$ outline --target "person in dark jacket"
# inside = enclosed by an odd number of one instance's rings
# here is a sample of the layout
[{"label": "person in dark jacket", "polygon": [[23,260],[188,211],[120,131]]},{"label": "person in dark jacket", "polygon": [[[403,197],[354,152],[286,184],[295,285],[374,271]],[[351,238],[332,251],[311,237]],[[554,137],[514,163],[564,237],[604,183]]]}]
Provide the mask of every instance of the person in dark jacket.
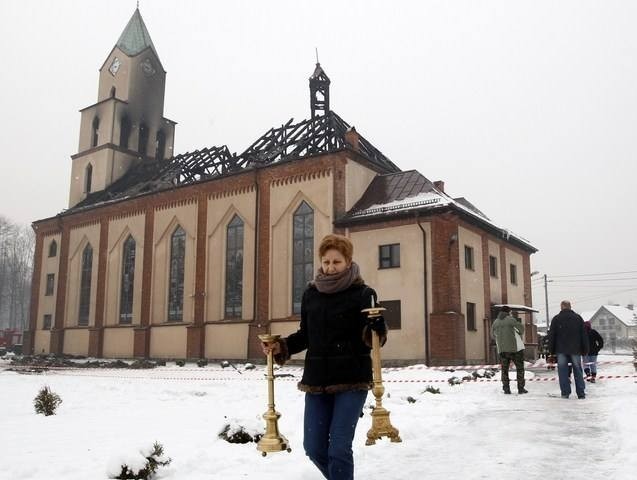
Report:
[{"label": "person in dark jacket", "polygon": [[356,426],[369,390],[372,386],[371,336],[372,330],[378,332],[382,346],[387,338],[387,329],[383,317],[376,317],[372,322],[362,310],[376,304],[377,299],[376,292],[364,283],[357,264],[352,261],[353,247],[349,239],[339,235],[327,235],[321,242],[318,250],[321,265],[314,280],[305,291],[302,298],[300,327],[298,331],[271,344],[263,344],[264,354],[272,350],[276,362],[282,365],[294,354],[306,350],[303,376],[297,387],[305,393],[304,436],[304,448],[307,455],[328,480],[349,480],[354,478],[352,444]]},{"label": "person in dark jacket", "polygon": [[584,370],[587,380],[592,383],[596,383],[597,369],[597,358],[599,351],[604,347],[604,342],[599,332],[593,329],[590,321],[584,322],[589,342],[589,352],[584,358]]},{"label": "person in dark jacket", "polygon": [[571,386],[569,376],[569,362],[571,363],[578,399],[585,399],[585,383],[582,370],[582,355],[588,355],[589,343],[586,333],[583,320],[580,315],[572,311],[570,301],[564,300],[560,304],[561,310],[552,320],[548,332],[549,343],[548,347],[550,355],[556,355],[558,375],[562,398],[568,398],[571,392]]}]

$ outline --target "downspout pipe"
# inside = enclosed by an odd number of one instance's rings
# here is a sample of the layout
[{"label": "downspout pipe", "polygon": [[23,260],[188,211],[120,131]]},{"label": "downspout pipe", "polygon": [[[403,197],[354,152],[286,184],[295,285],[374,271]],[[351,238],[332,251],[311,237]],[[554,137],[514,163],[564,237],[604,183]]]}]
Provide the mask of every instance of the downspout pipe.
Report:
[{"label": "downspout pipe", "polygon": [[428,281],[427,258],[427,241],[426,232],[419,220],[418,215],[416,211],[415,216],[416,222],[422,233],[423,243],[422,241],[423,249],[423,288],[424,310],[425,346],[425,362],[427,366],[430,366],[430,357],[429,334],[429,318],[428,311],[429,307],[428,302]]},{"label": "downspout pipe", "polygon": [[259,217],[260,211],[259,206],[260,196],[258,172],[258,165],[255,164],[254,175],[255,197],[255,219],[254,248],[253,289],[253,323],[258,325],[258,307],[257,302],[258,280],[258,265],[259,257],[258,253],[259,239]]}]

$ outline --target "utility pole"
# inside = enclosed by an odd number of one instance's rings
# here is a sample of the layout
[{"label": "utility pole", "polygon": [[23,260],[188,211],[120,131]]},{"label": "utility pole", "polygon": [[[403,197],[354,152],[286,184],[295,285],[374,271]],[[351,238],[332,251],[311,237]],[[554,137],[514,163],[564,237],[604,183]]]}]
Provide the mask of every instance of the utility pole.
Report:
[{"label": "utility pole", "polygon": [[544,274],[544,282],[545,298],[545,302],[546,322],[547,332],[548,334],[549,326],[549,321],[548,300],[548,294],[547,283],[548,283],[546,274]]}]

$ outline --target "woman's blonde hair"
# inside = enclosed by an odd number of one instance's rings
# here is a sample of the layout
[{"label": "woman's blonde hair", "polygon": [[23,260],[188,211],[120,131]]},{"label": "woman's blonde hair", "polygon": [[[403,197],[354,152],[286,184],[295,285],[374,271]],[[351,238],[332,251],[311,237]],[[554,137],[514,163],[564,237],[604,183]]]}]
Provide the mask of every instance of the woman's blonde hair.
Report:
[{"label": "woman's blonde hair", "polygon": [[319,257],[323,257],[328,250],[333,249],[341,253],[346,259],[347,263],[351,263],[353,255],[353,246],[351,242],[347,237],[335,234],[329,234],[322,239],[318,249]]}]

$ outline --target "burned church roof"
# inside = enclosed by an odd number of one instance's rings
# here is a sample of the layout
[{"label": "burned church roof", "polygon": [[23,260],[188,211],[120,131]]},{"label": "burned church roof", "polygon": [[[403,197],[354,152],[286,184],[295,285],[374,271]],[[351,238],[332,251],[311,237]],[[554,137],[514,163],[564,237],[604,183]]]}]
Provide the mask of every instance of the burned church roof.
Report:
[{"label": "burned church roof", "polygon": [[69,211],[95,206],[100,203],[134,197],[142,194],[160,191],[184,185],[202,181],[280,162],[290,161],[315,155],[336,152],[350,147],[367,160],[381,172],[397,172],[401,170],[369,142],[358,133],[358,145],[350,145],[346,139],[346,134],[352,127],[333,111],[328,111],[326,115],[317,116],[297,123],[292,119],[280,127],[272,128],[260,137],[241,154],[231,153],[227,146],[212,147],[181,154],[162,161],[143,159],[122,177],[104,190],[91,193]]}]

